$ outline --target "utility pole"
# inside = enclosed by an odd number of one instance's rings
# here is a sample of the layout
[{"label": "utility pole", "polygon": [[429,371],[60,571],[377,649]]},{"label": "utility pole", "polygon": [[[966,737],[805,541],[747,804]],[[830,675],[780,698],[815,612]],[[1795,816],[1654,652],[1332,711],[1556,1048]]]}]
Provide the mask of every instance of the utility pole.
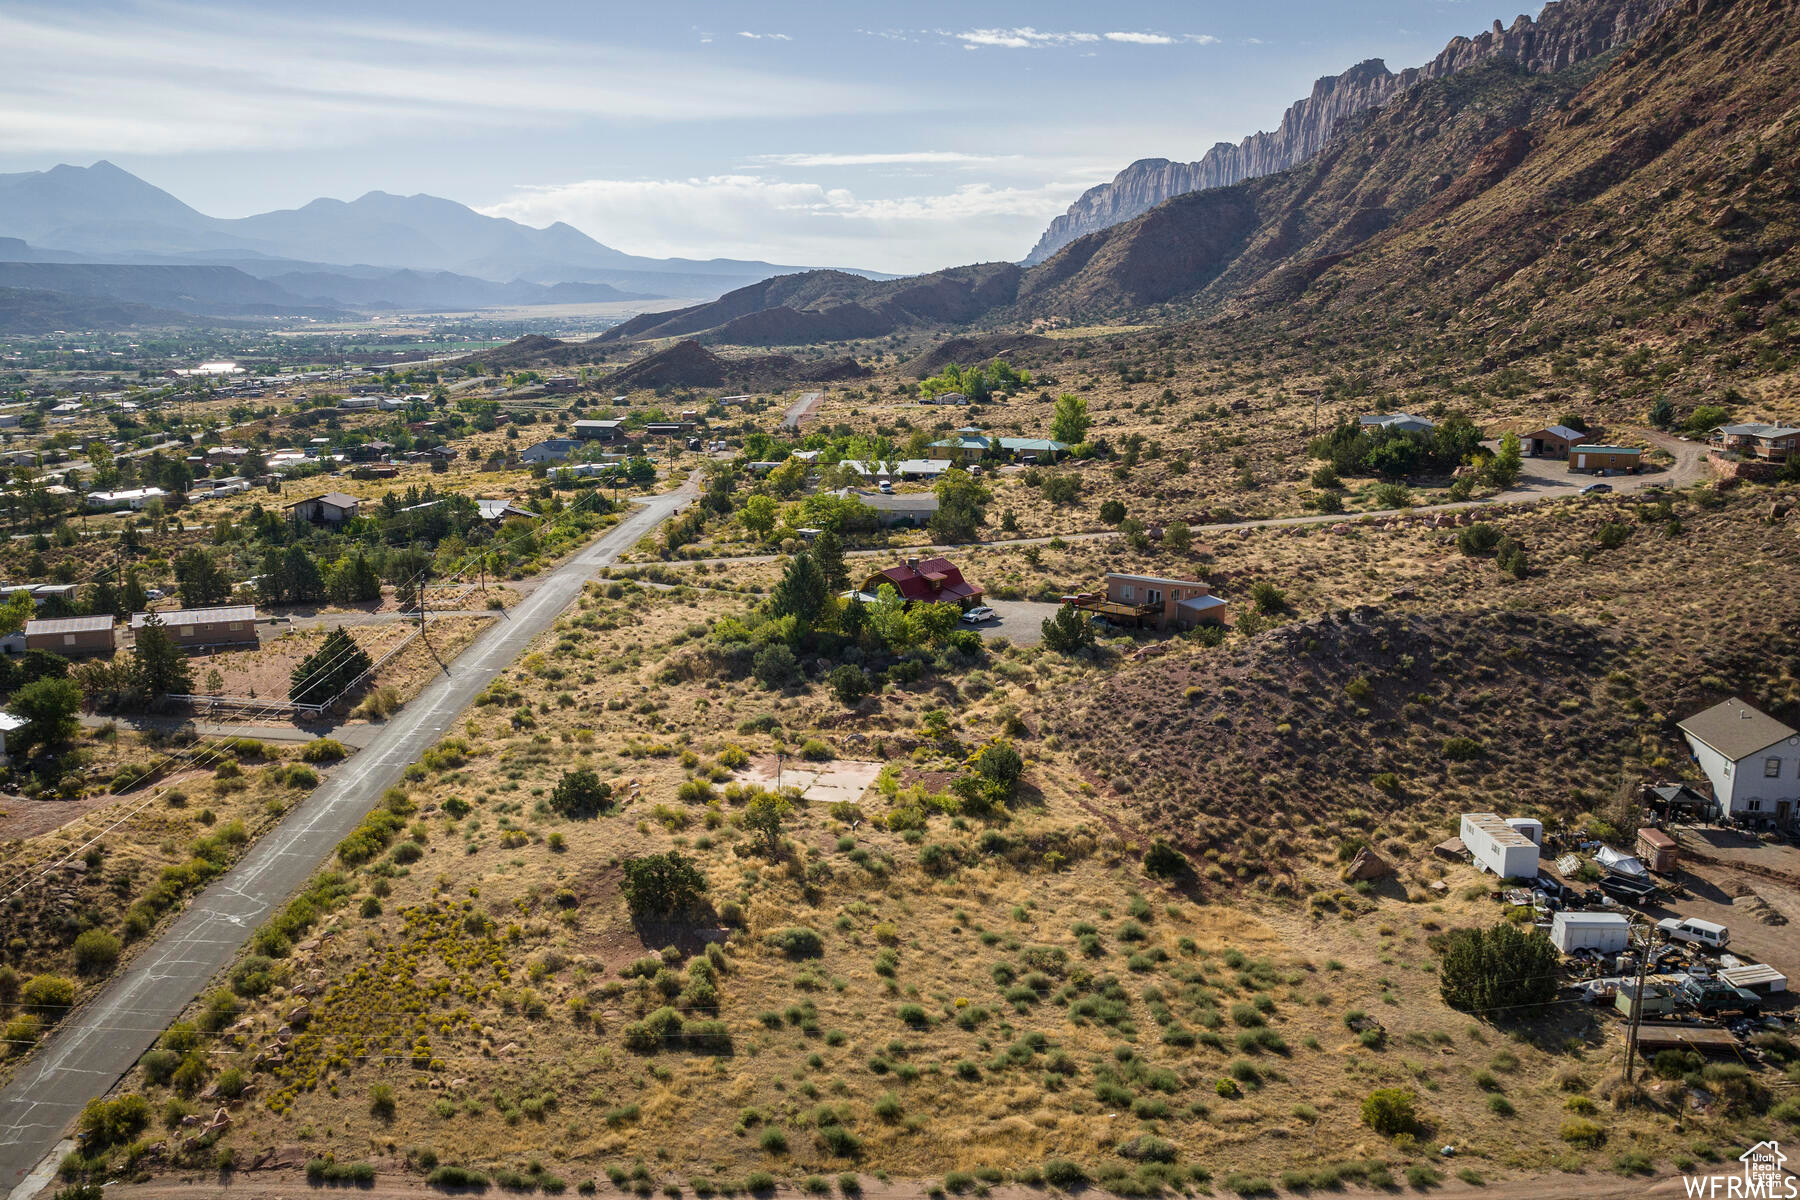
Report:
[{"label": "utility pole", "polygon": [[[1628,1087],[1633,1081],[1636,1053],[1641,1017],[1645,1001],[1644,993],[1649,962],[1653,946],[1651,937],[1646,929],[1643,947],[1639,957],[1636,992],[1632,1006],[1628,1034],[1627,1058],[1624,1069],[1624,1079]],[[1627,928],[1636,929],[1635,922]]]}]

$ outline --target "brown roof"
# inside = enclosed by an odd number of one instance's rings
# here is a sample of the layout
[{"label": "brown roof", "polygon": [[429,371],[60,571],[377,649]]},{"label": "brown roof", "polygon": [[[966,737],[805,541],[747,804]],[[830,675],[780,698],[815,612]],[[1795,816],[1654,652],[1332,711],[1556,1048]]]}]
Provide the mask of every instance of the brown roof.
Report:
[{"label": "brown roof", "polygon": [[1797,730],[1733,697],[1678,723],[1679,729],[1733,761],[1741,760],[1788,738],[1797,736]]},{"label": "brown roof", "polygon": [[283,507],[290,508],[303,504],[314,502],[319,502],[342,508],[354,507],[360,504],[359,498],[340,492],[332,492],[290,503]]},{"label": "brown roof", "polygon": [[27,636],[103,631],[110,631],[114,626],[114,618],[111,614],[70,618],[31,620],[26,623],[25,632]]}]

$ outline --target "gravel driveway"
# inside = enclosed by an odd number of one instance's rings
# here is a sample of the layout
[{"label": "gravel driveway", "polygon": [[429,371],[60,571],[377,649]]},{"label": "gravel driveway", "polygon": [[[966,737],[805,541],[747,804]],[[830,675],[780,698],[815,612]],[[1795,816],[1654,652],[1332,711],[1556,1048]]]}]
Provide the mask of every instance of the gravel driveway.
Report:
[{"label": "gravel driveway", "polygon": [[987,599],[983,601],[996,612],[996,619],[977,626],[964,626],[977,629],[984,638],[1005,637],[1016,645],[1037,645],[1042,639],[1042,622],[1055,615],[1060,606],[1056,603],[1028,601],[1011,601]]}]

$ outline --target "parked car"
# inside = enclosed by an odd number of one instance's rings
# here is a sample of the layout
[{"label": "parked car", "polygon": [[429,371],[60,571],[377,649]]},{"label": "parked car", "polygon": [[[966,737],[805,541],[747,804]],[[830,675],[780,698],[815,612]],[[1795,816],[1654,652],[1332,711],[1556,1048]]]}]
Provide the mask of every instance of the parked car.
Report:
[{"label": "parked car", "polygon": [[982,605],[971,608],[961,615],[961,621],[966,624],[980,624],[997,619],[997,613],[988,606]]},{"label": "parked car", "polygon": [[1580,495],[1608,494],[1614,490],[1611,484],[1597,482],[1588,485],[1580,489]]},{"label": "parked car", "polygon": [[1679,941],[1699,946],[1705,949],[1723,950],[1729,944],[1729,932],[1726,926],[1695,918],[1673,917],[1660,920],[1657,924],[1658,931],[1671,941]]},{"label": "parked car", "polygon": [[883,480],[877,484],[878,490],[881,494],[892,495],[894,490],[891,481]]},{"label": "parked car", "polygon": [[1689,978],[1676,987],[1678,996],[1704,1014],[1711,1015],[1738,1011],[1750,1017],[1760,1016],[1761,998],[1755,993],[1720,981]]}]

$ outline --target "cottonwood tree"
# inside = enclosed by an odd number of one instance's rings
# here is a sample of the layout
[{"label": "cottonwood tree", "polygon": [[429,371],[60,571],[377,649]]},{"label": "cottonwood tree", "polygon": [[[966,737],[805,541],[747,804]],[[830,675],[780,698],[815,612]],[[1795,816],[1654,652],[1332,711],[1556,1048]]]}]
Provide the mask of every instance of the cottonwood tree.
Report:
[{"label": "cottonwood tree", "polygon": [[707,890],[707,881],[692,861],[674,850],[665,853],[628,858],[622,863],[624,875],[619,887],[633,915],[666,917],[685,912],[696,906]]}]

